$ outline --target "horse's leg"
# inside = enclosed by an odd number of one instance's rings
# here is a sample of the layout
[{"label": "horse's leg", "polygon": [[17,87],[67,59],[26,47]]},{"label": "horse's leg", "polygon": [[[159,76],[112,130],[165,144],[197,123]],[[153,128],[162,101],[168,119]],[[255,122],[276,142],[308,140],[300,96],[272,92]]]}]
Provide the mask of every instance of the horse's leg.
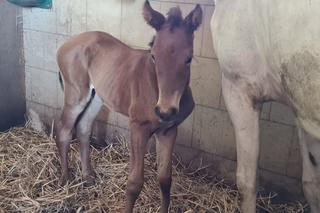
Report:
[{"label": "horse's leg", "polygon": [[79,141],[80,145],[80,152],[81,164],[83,180],[85,181],[85,186],[88,186],[93,185],[95,180],[92,168],[90,162],[90,137],[93,123],[103,104],[101,99],[95,94],[95,95],[91,101],[89,102],[76,127],[77,137]]},{"label": "horse's leg", "polygon": [[224,100],[235,130],[237,153],[237,173],[236,171],[237,185],[242,198],[241,208],[243,213],[256,213],[256,179],[259,151],[259,115],[260,109],[256,109],[252,100],[245,91],[243,91],[232,82],[223,76],[222,81],[222,87]]},{"label": "horse's leg", "polygon": [[304,192],[306,198],[310,206],[312,213],[316,213],[320,212],[320,141],[316,139],[304,131],[303,129],[299,128],[299,137],[303,168],[302,180]]},{"label": "horse's leg", "polygon": [[127,183],[125,208],[124,213],[132,213],[135,202],[139,195],[142,189],[144,180],[144,156],[146,152],[147,143],[150,136],[150,132],[143,126],[139,124],[135,123],[130,123],[131,140],[130,149],[130,170]]},{"label": "horse's leg", "polygon": [[155,134],[156,138],[157,161],[158,167],[158,181],[160,186],[162,197],[161,208],[160,212],[163,213],[167,213],[168,211],[169,206],[170,202],[170,194],[172,175],[172,157],[173,147],[176,139],[177,131],[177,127],[175,127],[165,132],[160,132]]},{"label": "horse's leg", "polygon": [[[88,91],[80,93],[77,91],[82,91],[70,85],[65,83],[65,93],[64,104],[61,117],[57,125],[57,131],[56,129],[57,135],[56,142],[58,149],[62,171],[62,175],[60,180],[60,184],[63,185],[66,183],[69,177],[68,166],[68,154],[71,138],[72,140],[72,130],[77,118],[84,109],[87,103],[87,99]],[[84,89],[81,90],[84,91]]]}]

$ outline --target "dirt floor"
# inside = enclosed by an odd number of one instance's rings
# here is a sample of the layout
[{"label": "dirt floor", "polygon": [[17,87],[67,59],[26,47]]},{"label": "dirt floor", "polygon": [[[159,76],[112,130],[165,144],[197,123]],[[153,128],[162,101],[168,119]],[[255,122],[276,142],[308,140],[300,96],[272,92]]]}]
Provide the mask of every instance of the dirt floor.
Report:
[{"label": "dirt floor", "polygon": [[[91,156],[93,166],[97,175],[97,182],[95,186],[88,188],[84,188],[81,179],[78,148],[76,143],[71,146],[70,165],[74,179],[71,183],[63,187],[58,186],[59,170],[59,165],[56,146],[52,138],[43,133],[39,133],[29,128],[15,128],[0,134],[0,212],[121,212],[124,202],[126,183],[129,165],[128,147],[125,139],[119,136],[116,143],[109,145],[106,149],[98,150],[92,147]],[[206,172],[200,169],[195,172],[191,172],[180,163],[179,158],[176,158],[177,164],[173,170],[173,184],[172,188],[170,212],[198,213],[207,212],[239,212],[239,195],[234,186],[229,186],[221,180],[208,176]],[[154,154],[148,154],[145,159],[145,184],[135,207],[135,212],[148,213],[159,212],[160,195],[156,179],[155,158]],[[258,212],[307,212],[307,206],[300,203],[282,204],[272,204],[272,200],[276,195],[272,194],[267,197],[258,196]]]}]

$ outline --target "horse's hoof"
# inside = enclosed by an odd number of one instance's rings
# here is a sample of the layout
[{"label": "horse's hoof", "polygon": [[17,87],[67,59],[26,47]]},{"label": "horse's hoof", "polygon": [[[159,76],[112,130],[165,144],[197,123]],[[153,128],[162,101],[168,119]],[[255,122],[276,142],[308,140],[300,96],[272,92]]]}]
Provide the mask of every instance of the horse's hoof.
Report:
[{"label": "horse's hoof", "polygon": [[94,175],[89,175],[83,178],[84,183],[83,186],[85,187],[89,187],[95,185],[95,179]]}]

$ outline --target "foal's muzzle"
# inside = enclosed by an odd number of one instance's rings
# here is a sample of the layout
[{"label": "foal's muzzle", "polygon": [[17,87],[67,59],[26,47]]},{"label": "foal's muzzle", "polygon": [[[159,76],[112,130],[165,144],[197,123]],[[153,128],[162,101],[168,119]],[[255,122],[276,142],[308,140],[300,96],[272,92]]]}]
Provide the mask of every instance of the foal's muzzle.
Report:
[{"label": "foal's muzzle", "polygon": [[168,122],[174,120],[175,116],[179,113],[178,112],[177,108],[173,107],[171,107],[167,110],[166,111],[162,110],[159,106],[156,106],[155,109],[155,114],[156,114],[159,119],[160,117],[160,121],[164,122]]}]

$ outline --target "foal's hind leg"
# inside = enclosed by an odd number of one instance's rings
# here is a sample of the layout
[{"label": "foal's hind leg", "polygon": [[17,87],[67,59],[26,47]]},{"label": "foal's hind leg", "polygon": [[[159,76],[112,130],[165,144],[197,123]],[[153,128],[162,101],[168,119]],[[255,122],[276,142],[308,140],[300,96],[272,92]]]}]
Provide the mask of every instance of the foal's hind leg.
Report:
[{"label": "foal's hind leg", "polygon": [[103,104],[101,99],[96,95],[93,98],[86,108],[84,113],[81,117],[79,122],[76,127],[77,135],[77,137],[80,143],[80,152],[81,164],[83,180],[86,181],[85,186],[93,185],[94,183],[94,176],[90,162],[90,156],[89,158],[90,151],[89,147],[90,141],[90,137],[93,123]]},{"label": "foal's hind leg", "polygon": [[60,180],[60,184],[63,185],[66,183],[69,177],[68,166],[68,155],[69,147],[72,137],[72,130],[77,119],[80,114],[84,109],[87,103],[88,91],[89,88],[77,88],[68,84],[65,84],[65,93],[64,104],[62,114],[57,126],[57,135],[56,142],[58,149],[62,171],[62,175]]}]

